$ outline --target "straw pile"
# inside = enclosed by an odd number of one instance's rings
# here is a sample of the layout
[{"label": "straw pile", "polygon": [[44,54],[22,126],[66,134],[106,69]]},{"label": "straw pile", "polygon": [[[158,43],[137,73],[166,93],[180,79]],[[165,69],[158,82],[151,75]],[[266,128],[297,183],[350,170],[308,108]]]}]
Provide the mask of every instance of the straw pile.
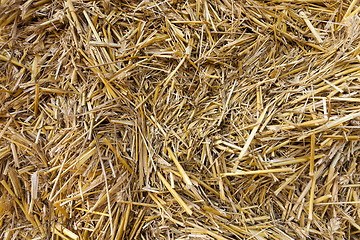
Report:
[{"label": "straw pile", "polygon": [[359,172],[360,74],[360,3],[356,1],[314,0],[234,1],[228,0],[100,1],[0,0],[0,239],[220,239],[360,239],[360,176]]}]

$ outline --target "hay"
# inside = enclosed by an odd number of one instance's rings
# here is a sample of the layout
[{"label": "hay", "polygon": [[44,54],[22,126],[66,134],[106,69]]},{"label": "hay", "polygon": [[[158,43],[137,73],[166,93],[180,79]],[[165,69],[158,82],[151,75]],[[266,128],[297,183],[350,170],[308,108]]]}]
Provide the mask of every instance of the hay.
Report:
[{"label": "hay", "polygon": [[0,0],[0,173],[0,239],[316,239],[359,239],[360,227],[359,125],[360,121],[359,92],[360,52],[359,1],[283,0],[270,1],[190,0],[141,1]]}]

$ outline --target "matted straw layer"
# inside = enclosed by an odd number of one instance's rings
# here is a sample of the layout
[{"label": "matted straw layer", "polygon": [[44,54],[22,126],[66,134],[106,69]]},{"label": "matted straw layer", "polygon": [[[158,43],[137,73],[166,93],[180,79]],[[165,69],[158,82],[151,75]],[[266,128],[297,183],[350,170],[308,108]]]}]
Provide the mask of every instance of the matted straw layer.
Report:
[{"label": "matted straw layer", "polygon": [[242,1],[222,0],[108,1],[36,0],[0,0],[0,239],[286,239],[359,239],[360,225],[359,125],[360,121],[360,35],[359,1],[311,0]]}]

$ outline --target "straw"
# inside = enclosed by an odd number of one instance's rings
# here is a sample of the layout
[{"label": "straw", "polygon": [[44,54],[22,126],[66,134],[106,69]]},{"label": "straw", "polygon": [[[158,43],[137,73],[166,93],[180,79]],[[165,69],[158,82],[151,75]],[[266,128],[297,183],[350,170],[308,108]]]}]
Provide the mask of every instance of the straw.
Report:
[{"label": "straw", "polygon": [[359,159],[360,121],[360,34],[360,1],[287,0],[265,1],[194,0],[116,1],[0,0],[0,239],[262,239],[358,239],[360,231]]}]

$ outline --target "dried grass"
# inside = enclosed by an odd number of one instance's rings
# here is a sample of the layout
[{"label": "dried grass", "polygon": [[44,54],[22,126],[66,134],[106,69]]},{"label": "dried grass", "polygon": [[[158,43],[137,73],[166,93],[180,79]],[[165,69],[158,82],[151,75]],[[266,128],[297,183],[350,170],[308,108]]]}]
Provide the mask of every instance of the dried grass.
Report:
[{"label": "dried grass", "polygon": [[0,173],[0,239],[7,239],[315,239],[358,239],[360,234],[360,177],[359,173],[360,73],[359,1],[312,0],[236,1],[225,0],[101,1],[0,0]]}]

